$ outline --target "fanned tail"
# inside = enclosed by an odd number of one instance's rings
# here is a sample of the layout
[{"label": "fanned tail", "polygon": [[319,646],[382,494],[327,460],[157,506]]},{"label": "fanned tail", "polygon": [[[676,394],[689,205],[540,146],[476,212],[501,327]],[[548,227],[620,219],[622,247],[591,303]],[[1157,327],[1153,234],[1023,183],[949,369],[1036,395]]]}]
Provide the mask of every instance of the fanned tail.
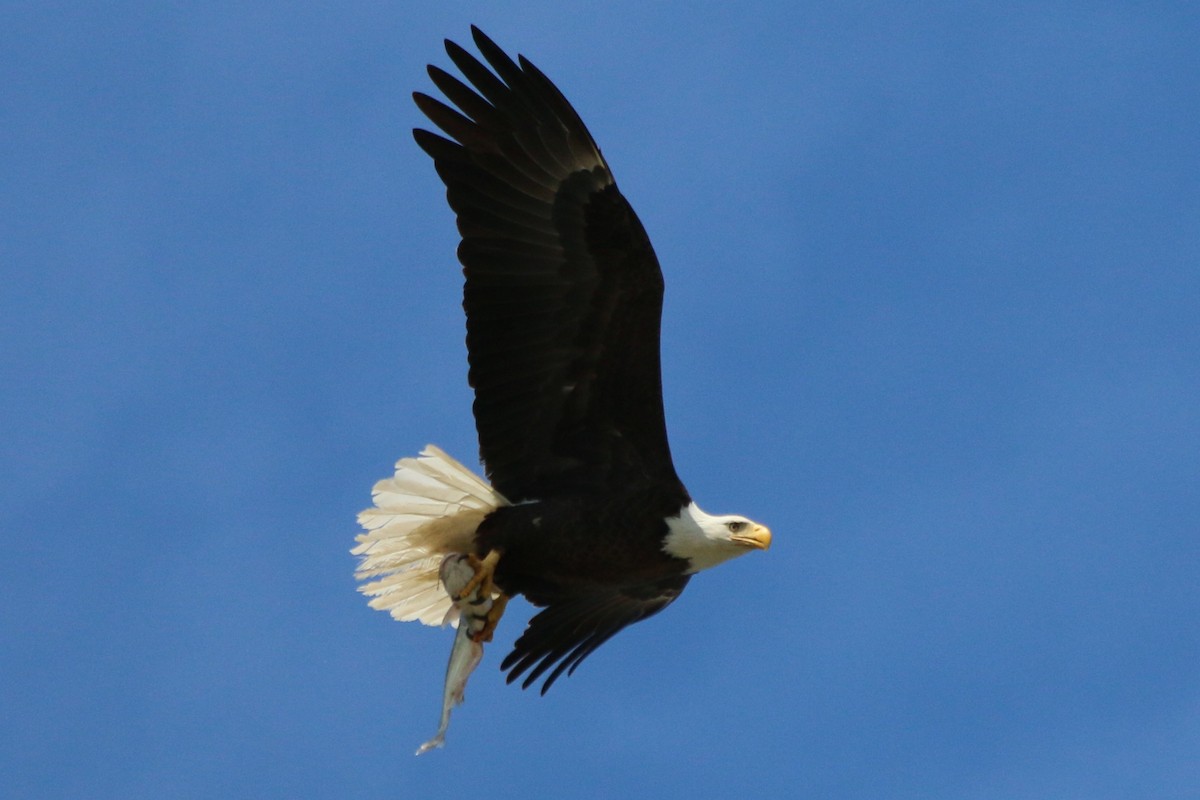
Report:
[{"label": "fanned tail", "polygon": [[427,625],[457,624],[457,609],[439,582],[439,568],[445,555],[473,552],[475,531],[485,516],[508,501],[467,468],[434,445],[427,445],[417,458],[405,458],[396,463],[395,476],[379,481],[372,489],[374,506],[359,513],[358,522],[366,532],[356,537],[358,544],[351,552],[362,558],[354,576],[359,580],[375,579],[358,587],[361,592],[373,598],[368,605],[378,610],[386,610],[398,621],[418,620]]}]

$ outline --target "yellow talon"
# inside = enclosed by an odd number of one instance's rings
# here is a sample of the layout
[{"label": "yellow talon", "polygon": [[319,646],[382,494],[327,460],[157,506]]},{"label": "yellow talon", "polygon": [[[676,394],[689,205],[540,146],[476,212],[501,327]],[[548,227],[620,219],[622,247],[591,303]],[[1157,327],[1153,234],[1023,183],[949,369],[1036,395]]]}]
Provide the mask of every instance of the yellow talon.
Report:
[{"label": "yellow talon", "polygon": [[475,571],[474,575],[457,595],[456,600],[464,600],[471,596],[477,589],[482,597],[490,597],[494,589],[494,571],[500,557],[500,550],[491,550],[483,560],[472,554],[468,554],[468,563]]},{"label": "yellow talon", "polygon": [[491,608],[484,617],[484,625],[480,630],[471,636],[472,640],[478,643],[486,643],[491,641],[496,628],[504,611],[509,598],[502,593],[493,599]]}]

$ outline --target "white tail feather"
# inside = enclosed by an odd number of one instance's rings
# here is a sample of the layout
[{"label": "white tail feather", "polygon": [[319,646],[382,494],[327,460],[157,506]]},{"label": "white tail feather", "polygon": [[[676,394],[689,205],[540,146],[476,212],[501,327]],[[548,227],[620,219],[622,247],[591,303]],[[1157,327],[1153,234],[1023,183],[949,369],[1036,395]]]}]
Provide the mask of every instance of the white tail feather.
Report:
[{"label": "white tail feather", "polygon": [[398,621],[418,620],[426,625],[456,624],[455,606],[439,581],[439,568],[445,555],[472,552],[475,530],[486,515],[508,502],[482,479],[434,445],[426,445],[418,458],[405,458],[397,462],[395,476],[380,481],[372,488],[374,506],[359,513],[358,522],[367,531],[356,538],[358,545],[350,552],[362,557],[355,575],[358,580],[375,579],[358,587],[361,592],[372,597],[370,607],[387,611]]}]

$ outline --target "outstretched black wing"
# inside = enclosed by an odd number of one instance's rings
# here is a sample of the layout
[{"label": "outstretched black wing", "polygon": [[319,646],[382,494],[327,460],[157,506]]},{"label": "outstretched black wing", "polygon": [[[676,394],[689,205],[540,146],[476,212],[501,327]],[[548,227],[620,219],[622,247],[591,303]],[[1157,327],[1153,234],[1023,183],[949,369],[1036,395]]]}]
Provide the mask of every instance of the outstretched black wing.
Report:
[{"label": "outstretched black wing", "polygon": [[507,671],[507,682],[512,683],[528,671],[521,688],[527,688],[553,666],[541,689],[543,696],[564,672],[569,676],[588,655],[623,628],[658,613],[678,597],[690,579],[687,574],[637,586],[599,590],[595,589],[586,594],[573,595],[554,600],[533,618],[501,665],[501,669]]},{"label": "outstretched black wing", "polygon": [[660,268],[644,229],[616,185],[603,157],[578,115],[551,82],[523,56],[515,63],[474,26],[473,39],[492,70],[449,40],[445,49],[471,86],[430,65],[431,80],[460,111],[419,92],[414,95],[417,105],[451,140],[418,128],[415,141],[433,158],[463,238],[458,253],[464,268],[470,382],[475,391],[474,411],[483,461],[493,485],[512,502],[545,497],[565,491],[657,483],[687,499],[671,461],[662,406],[659,345],[663,284]]}]

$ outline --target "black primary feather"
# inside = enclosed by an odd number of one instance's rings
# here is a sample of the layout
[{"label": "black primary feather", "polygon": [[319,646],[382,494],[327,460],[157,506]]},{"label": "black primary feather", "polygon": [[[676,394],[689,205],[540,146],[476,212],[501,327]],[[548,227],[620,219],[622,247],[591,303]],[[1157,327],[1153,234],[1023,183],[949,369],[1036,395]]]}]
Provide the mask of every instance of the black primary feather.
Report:
[{"label": "black primary feather", "polygon": [[680,484],[671,461],[662,405],[659,348],[663,279],[653,248],[639,220],[617,188],[607,164],[576,112],[547,78],[523,57],[516,64],[475,27],[474,40],[495,74],[460,46],[446,42],[447,53],[472,86],[432,66],[429,75],[458,111],[425,94],[414,94],[418,106],[448,138],[417,129],[415,140],[433,158],[463,238],[458,253],[464,266],[470,382],[475,391],[474,410],[482,458],[492,484],[513,502],[584,488],[620,488],[634,480]]}]

